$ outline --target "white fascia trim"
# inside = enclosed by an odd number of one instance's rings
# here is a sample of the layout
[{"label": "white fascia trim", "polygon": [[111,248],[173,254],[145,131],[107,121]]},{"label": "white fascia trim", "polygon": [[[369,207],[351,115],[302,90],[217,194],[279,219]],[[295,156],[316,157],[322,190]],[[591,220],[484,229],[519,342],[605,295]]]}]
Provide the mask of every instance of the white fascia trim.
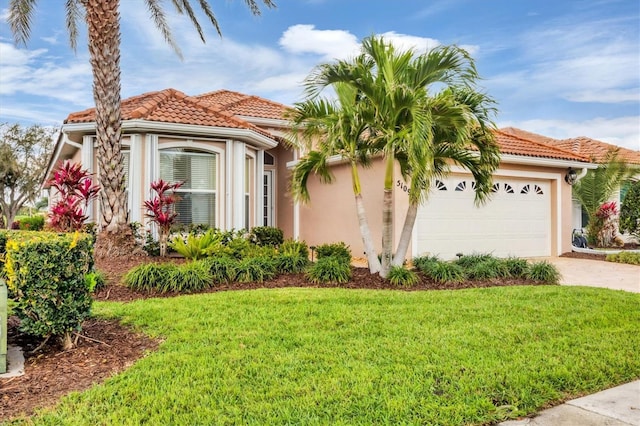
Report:
[{"label": "white fascia trim", "polygon": [[245,121],[255,125],[264,126],[278,127],[283,128],[287,128],[291,126],[291,124],[289,121],[281,119],[274,119],[268,118],[247,116],[241,115],[237,115],[237,117]]},{"label": "white fascia trim", "polygon": [[598,164],[580,161],[555,159],[549,158],[533,157],[505,154],[501,156],[501,163],[539,166],[571,168],[582,169],[580,168],[589,169],[597,169]]},{"label": "white fascia trim", "polygon": [[[136,132],[145,132],[149,131],[158,132],[172,132],[193,135],[199,135],[222,138],[232,138],[245,140],[258,147],[269,149],[276,147],[278,142],[253,130],[199,125],[190,125],[175,123],[170,123],[141,120],[124,120],[122,123],[122,130],[132,130]],[[64,125],[64,131],[95,131],[95,122],[89,122],[87,123],[73,123]]]},{"label": "white fascia trim", "polygon": [[[328,165],[334,165],[339,164],[346,163],[349,161],[340,155],[334,155],[329,157],[328,156],[327,161],[326,161]],[[289,169],[294,168],[300,161],[299,159],[295,159],[286,163],[286,167]]]}]

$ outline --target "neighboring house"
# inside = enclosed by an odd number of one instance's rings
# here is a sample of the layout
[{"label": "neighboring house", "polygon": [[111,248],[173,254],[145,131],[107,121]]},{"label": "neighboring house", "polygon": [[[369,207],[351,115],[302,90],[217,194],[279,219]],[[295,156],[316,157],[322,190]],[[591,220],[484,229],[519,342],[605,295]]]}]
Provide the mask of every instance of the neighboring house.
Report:
[{"label": "neighboring house", "polygon": [[[575,138],[560,140],[551,138],[534,133],[515,128],[509,127],[501,129],[501,131],[524,138],[548,144],[585,157],[596,163],[600,163],[604,162],[607,155],[611,150],[618,149],[618,158],[631,165],[640,166],[640,152],[610,144],[583,136]],[[580,202],[574,198],[572,202],[573,220],[573,228],[578,229],[586,227],[588,220],[587,214]],[[616,201],[619,209],[626,193],[626,185],[614,192],[609,201]],[[640,174],[633,179],[636,180],[640,179]]]},{"label": "neighboring house", "polygon": [[[348,166],[338,161],[332,166],[336,179],[332,185],[321,184],[314,176],[309,181],[311,201],[307,206],[294,203],[288,191],[289,172],[296,162],[297,153],[284,144],[289,128],[284,118],[285,106],[259,97],[223,90],[192,97],[173,89],[167,89],[122,100],[123,153],[125,164],[131,221],[145,222],[143,202],[150,197],[149,184],[159,178],[171,181],[183,180],[187,183],[179,190],[182,200],[176,205],[181,223],[203,223],[223,229],[237,229],[266,225],[281,227],[286,237],[304,239],[310,245],[341,241],[350,245],[355,257],[363,256]],[[473,180],[471,175],[453,165],[450,177],[436,182],[428,200],[419,210],[409,256],[428,253],[452,259],[458,253],[491,252],[499,256],[513,255],[530,257],[558,255],[571,249],[571,188],[564,180],[569,169],[579,170],[596,167],[586,157],[542,142],[497,131],[496,136],[502,152],[502,163],[494,175],[494,191],[490,202],[479,208],[474,206]],[[80,162],[92,172],[97,172],[95,140],[95,108],[69,115],[63,126],[49,172],[58,161],[68,158]],[[381,241],[382,201],[384,170],[380,159],[372,167],[362,171],[363,192],[369,220],[376,242]],[[398,170],[394,194],[395,239],[399,236],[408,202],[405,185]],[[95,221],[98,206],[94,205],[90,214]]]}]

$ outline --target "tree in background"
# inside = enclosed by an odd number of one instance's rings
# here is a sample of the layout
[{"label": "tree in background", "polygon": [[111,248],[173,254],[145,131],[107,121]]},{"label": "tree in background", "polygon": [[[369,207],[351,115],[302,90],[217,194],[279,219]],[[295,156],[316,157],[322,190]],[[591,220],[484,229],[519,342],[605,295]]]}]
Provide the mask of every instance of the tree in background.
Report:
[{"label": "tree in background", "polygon": [[619,158],[617,149],[612,149],[606,155],[603,162],[595,169],[589,170],[585,176],[574,184],[573,189],[573,195],[583,206],[588,216],[588,224],[586,229],[588,242],[592,245],[601,245],[602,241],[600,241],[598,236],[601,232],[602,221],[597,216],[600,208],[605,202],[609,200],[612,196],[626,180],[638,173],[638,169],[627,164]]},{"label": "tree in background", "polygon": [[623,200],[620,212],[620,223],[619,227],[621,232],[627,232],[640,240],[640,181],[636,181],[631,184]]},{"label": "tree in background", "polygon": [[38,125],[24,127],[18,124],[12,124],[2,123],[0,127],[0,213],[4,227],[9,228],[20,208],[27,202],[34,202],[40,195],[40,185],[44,176],[53,148],[53,137],[54,131]]},{"label": "tree in background", "polygon": [[[100,195],[101,225],[109,234],[129,234],[127,199],[124,185],[125,177],[121,152],[121,102],[120,45],[121,38],[119,8],[119,0],[65,0],[66,24],[70,39],[71,46],[75,51],[78,34],[78,21],[84,20],[88,29],[88,39],[90,58],[93,74],[93,92],[96,109],[96,136],[97,140],[98,180],[102,188]],[[8,22],[17,44],[25,44],[30,36],[32,17],[38,0],[11,0],[9,4]],[[161,0],[144,0],[153,21],[172,48],[180,55],[179,49],[175,43],[166,20]],[[204,34],[191,4],[190,0],[171,0],[177,12],[188,16],[204,43]],[[221,29],[208,0],[198,0],[201,9],[219,34]],[[253,15],[260,15],[259,2],[255,0],[244,0]],[[274,7],[272,0],[262,0],[265,6]]]}]

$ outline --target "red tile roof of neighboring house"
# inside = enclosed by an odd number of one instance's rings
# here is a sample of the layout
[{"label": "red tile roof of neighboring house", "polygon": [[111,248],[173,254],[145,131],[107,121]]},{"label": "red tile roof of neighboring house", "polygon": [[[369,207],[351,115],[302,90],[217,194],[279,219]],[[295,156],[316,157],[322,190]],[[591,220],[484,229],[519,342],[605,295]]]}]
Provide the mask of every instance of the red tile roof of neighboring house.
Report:
[{"label": "red tile roof of neighboring house", "polygon": [[588,158],[543,142],[522,137],[500,130],[495,131],[496,140],[500,147],[501,154],[521,155],[525,156],[534,157],[556,159],[574,161],[580,161],[589,162]]},{"label": "red tile roof of neighboring house", "polygon": [[220,90],[196,96],[199,100],[222,111],[225,111],[234,115],[281,120],[284,119],[284,113],[290,107],[256,96],[246,95],[241,93],[227,90]]},{"label": "red tile roof of neighboring house", "polygon": [[[174,89],[166,89],[161,91],[151,92],[125,99],[121,103],[122,120],[140,120],[181,124],[244,129],[250,130],[273,139],[276,138],[266,131],[231,114],[217,109],[208,104]],[[95,107],[84,111],[70,114],[65,121],[65,123],[95,122]]]},{"label": "red tile roof of neighboring house", "polygon": [[579,137],[561,140],[551,138],[534,133],[511,127],[501,129],[501,131],[527,139],[544,143],[575,153],[593,160],[596,162],[603,161],[609,151],[613,149],[618,149],[618,154],[619,158],[629,163],[636,164],[640,164],[640,152],[610,144],[583,136]]}]

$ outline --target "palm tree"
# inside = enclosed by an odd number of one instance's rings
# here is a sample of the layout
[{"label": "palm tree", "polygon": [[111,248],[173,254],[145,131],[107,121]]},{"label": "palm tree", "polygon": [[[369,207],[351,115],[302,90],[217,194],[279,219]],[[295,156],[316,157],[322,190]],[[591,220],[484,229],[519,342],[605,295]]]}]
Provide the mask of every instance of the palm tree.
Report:
[{"label": "palm tree", "polygon": [[[485,94],[466,88],[447,88],[428,102],[426,107],[430,112],[433,122],[432,150],[423,151],[422,158],[413,155],[418,160],[413,167],[408,161],[409,157],[401,152],[396,154],[401,166],[401,170],[404,180],[410,182],[409,203],[402,231],[392,263],[401,266],[405,259],[417,215],[418,207],[428,199],[431,182],[435,179],[443,179],[450,171],[450,164],[454,163],[470,171],[474,177],[475,204],[480,205],[487,201],[492,189],[492,174],[500,163],[500,154],[492,130],[495,126],[490,119],[495,112],[494,101]],[[411,145],[407,149],[416,149]]]},{"label": "palm tree", "polygon": [[597,224],[596,215],[601,205],[609,199],[625,180],[629,179],[639,172],[638,167],[633,167],[627,164],[618,157],[618,149],[612,149],[608,151],[601,164],[595,169],[587,171],[586,175],[575,183],[572,191],[574,196],[583,206],[587,214],[589,222],[587,229],[587,236],[591,244],[597,243],[597,236],[599,232]]},{"label": "palm tree", "polygon": [[[127,199],[125,195],[123,162],[121,153],[120,68],[120,33],[119,0],[65,0],[66,23],[70,38],[71,47],[75,50],[78,33],[78,21],[83,17],[88,29],[88,43],[93,76],[93,94],[96,107],[96,125],[98,172],[98,179],[102,188],[100,199],[101,224],[108,233],[119,233],[128,231]],[[8,21],[16,43],[25,45],[30,36],[32,17],[38,0],[10,0]],[[154,22],[168,42],[181,57],[180,51],[174,42],[162,8],[161,0],[144,0]],[[177,11],[188,16],[204,42],[203,32],[189,0],[171,0]],[[220,35],[220,27],[208,0],[198,0],[199,6]],[[244,0],[254,15],[261,13],[257,0]],[[275,7],[272,0],[261,0],[266,7]]]},{"label": "palm tree", "polygon": [[358,89],[344,83],[337,83],[333,86],[337,98],[335,102],[321,98],[310,99],[296,104],[289,117],[293,124],[292,139],[300,150],[307,153],[293,170],[291,183],[294,196],[300,201],[309,201],[307,182],[311,173],[319,174],[322,182],[329,183],[334,180],[327,162],[330,157],[338,156],[350,165],[352,184],[360,230],[371,273],[380,272],[380,263],[373,242],[364,205],[358,166],[369,166],[371,162],[372,147],[368,143],[367,111],[362,109]]},{"label": "palm tree", "polygon": [[[433,159],[437,151],[433,140],[442,125],[441,109],[446,103],[430,94],[430,90],[438,93],[449,87],[473,87],[478,77],[474,62],[465,50],[454,46],[441,46],[417,56],[412,50],[399,51],[379,37],[369,37],[362,41],[362,53],[353,60],[321,65],[309,76],[306,83],[308,97],[317,96],[325,87],[341,82],[352,85],[362,94],[362,101],[369,110],[371,118],[370,129],[372,141],[385,158],[385,176],[383,198],[382,258],[380,275],[386,277],[392,262],[393,202],[393,189],[396,158],[398,154],[405,157],[405,170],[411,170],[412,185],[418,188],[426,188],[433,174]],[[458,108],[457,118],[450,117],[447,125],[466,130],[459,138],[465,140],[464,135],[470,135],[468,115],[461,106],[452,105],[449,109]],[[412,194],[414,204],[418,205],[425,193],[423,189]]]}]

